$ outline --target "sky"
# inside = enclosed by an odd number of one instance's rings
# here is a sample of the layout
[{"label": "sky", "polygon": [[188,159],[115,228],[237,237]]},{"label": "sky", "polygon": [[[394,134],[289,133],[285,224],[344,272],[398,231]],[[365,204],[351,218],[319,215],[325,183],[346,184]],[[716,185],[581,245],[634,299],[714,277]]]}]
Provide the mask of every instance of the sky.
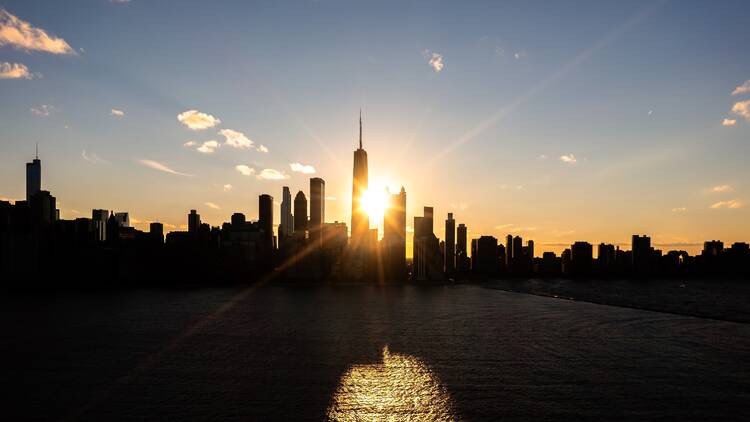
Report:
[{"label": "sky", "polygon": [[42,162],[42,186],[57,198],[62,218],[90,217],[93,207],[129,212],[134,226],[144,229],[150,221],[164,222],[166,231],[184,228],[189,210],[198,209],[203,221],[218,226],[237,211],[257,219],[258,195],[267,192],[280,202],[282,185],[308,193],[310,176],[326,180],[326,221],[350,221],[352,154],[357,145],[359,109],[363,115],[364,148],[368,151],[371,189],[407,189],[407,229],[425,205],[435,207],[435,235],[443,238],[443,220],[449,211],[469,228],[469,237],[517,235],[535,240],[536,252],[559,251],[577,240],[614,243],[629,249],[631,234],[650,234],[658,248],[698,251],[705,240],[750,241],[750,177],[745,159],[750,155],[750,53],[747,28],[750,5],[747,1],[406,2],[300,1],[174,1],[120,0],[56,1],[0,0],[0,198],[21,199],[25,196],[24,163],[32,159],[37,141]]}]

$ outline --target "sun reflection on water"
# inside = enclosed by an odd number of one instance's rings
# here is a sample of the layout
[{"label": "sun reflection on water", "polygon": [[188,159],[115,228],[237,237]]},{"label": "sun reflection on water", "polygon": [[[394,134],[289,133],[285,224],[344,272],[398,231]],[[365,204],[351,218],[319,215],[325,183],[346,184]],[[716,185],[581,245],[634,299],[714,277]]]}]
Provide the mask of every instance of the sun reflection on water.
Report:
[{"label": "sun reflection on water", "polygon": [[328,419],[336,421],[456,421],[450,396],[435,374],[420,360],[411,356],[390,353],[387,344],[383,350],[383,359],[381,363],[353,366],[343,375],[327,412]]}]

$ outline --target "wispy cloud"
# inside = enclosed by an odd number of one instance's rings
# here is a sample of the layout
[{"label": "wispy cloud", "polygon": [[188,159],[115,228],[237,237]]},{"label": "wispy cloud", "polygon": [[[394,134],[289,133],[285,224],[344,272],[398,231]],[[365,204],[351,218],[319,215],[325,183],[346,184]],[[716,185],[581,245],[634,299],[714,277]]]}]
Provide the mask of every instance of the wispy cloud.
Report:
[{"label": "wispy cloud", "polygon": [[30,108],[30,112],[34,115],[42,117],[46,117],[48,116],[54,111],[55,107],[51,105],[48,105],[44,104],[38,107],[34,107]]},{"label": "wispy cloud", "polygon": [[82,151],[81,155],[83,159],[89,162],[96,164],[110,164],[109,161],[105,160],[94,153],[88,152],[88,154],[86,150],[82,150]]},{"label": "wispy cloud", "polygon": [[264,153],[268,153],[269,151],[267,147],[263,145],[259,145],[257,149],[258,152]]},{"label": "wispy cloud", "polygon": [[252,168],[246,165],[237,165],[236,164],[235,169],[243,175],[245,176],[249,176],[255,173],[255,169]]},{"label": "wispy cloud", "polygon": [[750,93],[750,79],[737,86],[734,90],[733,89],[732,95],[739,95],[743,94]]},{"label": "wispy cloud", "polygon": [[230,129],[222,129],[218,133],[225,137],[225,144],[235,148],[241,149],[245,149],[253,147],[254,142],[247,137],[241,132]]},{"label": "wispy cloud", "polygon": [[233,187],[231,184],[226,184],[224,185],[223,186],[223,191],[226,192],[231,191]]},{"label": "wispy cloud", "polygon": [[212,209],[219,210],[221,209],[218,205],[212,202],[205,202],[204,204],[208,207]]},{"label": "wispy cloud", "polygon": [[29,70],[27,66],[23,64],[19,63],[0,62],[0,79],[33,79],[33,74],[29,72]]},{"label": "wispy cloud", "polygon": [[519,226],[512,224],[503,224],[495,226],[495,230],[510,232],[510,233],[515,232],[523,233],[527,232],[536,231],[538,227],[532,226]]},{"label": "wispy cloud", "polygon": [[142,160],[138,160],[139,163],[147,167],[163,172],[181,176],[191,176],[193,175],[174,170],[166,165],[162,163],[152,160],[144,159],[140,159]]},{"label": "wispy cloud", "polygon": [[178,121],[191,130],[204,130],[215,126],[222,122],[221,120],[209,114],[203,113],[193,109],[180,113],[177,117]]},{"label": "wispy cloud", "polygon": [[442,72],[444,66],[444,59],[442,54],[433,52],[429,55],[428,64],[436,73]]},{"label": "wispy cloud", "polygon": [[523,60],[529,57],[526,51],[522,50],[521,50],[514,53],[514,59],[519,60]]},{"label": "wispy cloud", "polygon": [[117,109],[112,108],[110,112],[110,115],[116,117],[124,117],[125,113],[124,111]]},{"label": "wispy cloud", "polygon": [[717,193],[722,193],[734,191],[732,186],[727,184],[722,184],[724,185],[718,185],[711,188],[711,191]]},{"label": "wispy cloud", "polygon": [[263,180],[282,180],[287,179],[291,177],[275,169],[266,168],[261,171],[256,177]]},{"label": "wispy cloud", "polygon": [[742,117],[750,123],[750,100],[745,101],[738,102],[733,105],[731,112],[735,114]]},{"label": "wispy cloud", "polygon": [[724,118],[722,121],[722,126],[727,126],[727,127],[736,125],[736,119],[734,119]]},{"label": "wispy cloud", "polygon": [[0,7],[0,46],[8,45],[20,50],[27,51],[40,51],[55,54],[67,54],[76,55],[76,53],[64,39],[49,35],[45,30],[33,26],[28,22],[24,21]]},{"label": "wispy cloud", "polygon": [[561,155],[559,158],[559,160],[565,163],[573,164],[577,162],[577,160],[574,154],[568,154],[566,155]]},{"label": "wispy cloud", "polygon": [[736,199],[731,199],[733,200],[721,201],[715,203],[710,206],[711,209],[738,209],[743,207],[745,205],[741,201]]},{"label": "wispy cloud", "polygon": [[218,142],[214,140],[204,142],[201,146],[195,149],[198,151],[205,154],[209,154],[214,153],[216,149],[220,146],[219,142]]},{"label": "wispy cloud", "polygon": [[193,147],[198,145],[198,143],[192,140],[189,140],[183,144],[183,146],[188,147]]},{"label": "wispy cloud", "polygon": [[677,208],[672,208],[671,211],[675,213],[682,213],[687,211],[687,208],[685,207],[675,207]]},{"label": "wispy cloud", "polygon": [[304,174],[314,174],[316,171],[314,167],[310,165],[305,165],[298,162],[294,162],[296,163],[290,163],[290,167],[293,172],[298,172]]}]

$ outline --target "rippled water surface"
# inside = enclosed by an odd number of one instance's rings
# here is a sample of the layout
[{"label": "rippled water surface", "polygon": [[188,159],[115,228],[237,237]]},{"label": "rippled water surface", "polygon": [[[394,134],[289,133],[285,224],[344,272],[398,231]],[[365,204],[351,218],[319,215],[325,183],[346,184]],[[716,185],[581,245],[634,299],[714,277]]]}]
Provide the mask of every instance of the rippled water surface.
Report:
[{"label": "rippled water surface", "polygon": [[515,293],[475,285],[441,286],[277,286],[255,288],[60,294],[7,294],[2,297],[3,384],[11,391],[4,394],[6,420],[31,419],[53,420],[212,419],[249,420],[654,420],[750,420],[750,325]]}]

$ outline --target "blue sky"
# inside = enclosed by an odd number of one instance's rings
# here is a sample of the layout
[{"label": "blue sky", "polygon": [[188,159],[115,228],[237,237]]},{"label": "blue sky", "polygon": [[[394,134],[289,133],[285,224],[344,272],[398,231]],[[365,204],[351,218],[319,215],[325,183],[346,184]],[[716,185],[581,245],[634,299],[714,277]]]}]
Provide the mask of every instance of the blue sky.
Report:
[{"label": "blue sky", "polygon": [[[23,198],[23,163],[32,158],[34,143],[39,141],[43,168],[43,185],[58,197],[64,218],[89,215],[91,208],[127,210],[141,223],[158,219],[178,229],[190,208],[197,208],[205,220],[217,225],[237,210],[256,217],[258,193],[270,193],[279,199],[282,185],[307,191],[309,175],[292,171],[292,162],[310,166],[327,181],[327,219],[349,221],[352,152],[356,144],[358,110],[362,108],[373,185],[407,188],[409,220],[428,204],[441,216],[452,210],[474,235],[515,233],[536,239],[540,252],[576,240],[627,242],[631,233],[651,233],[659,244],[691,249],[707,238],[749,239],[750,178],[744,164],[750,150],[750,118],[731,108],[750,99],[750,93],[731,94],[750,78],[747,29],[750,4],[742,1],[695,2],[681,1],[512,2],[162,1],[0,1],[1,9],[51,37],[62,39],[72,49],[63,55],[8,42],[0,47],[0,63],[26,65],[30,76],[0,81],[0,197]],[[176,117],[192,109],[222,121],[204,130],[192,130]],[[239,131],[254,144],[247,148],[233,148],[219,130]],[[258,177],[267,168],[287,178],[269,181]],[[220,146],[202,154],[196,148],[213,139]],[[168,173],[143,164],[155,161],[181,174]],[[246,177],[235,168],[240,164],[255,171]]]}]

